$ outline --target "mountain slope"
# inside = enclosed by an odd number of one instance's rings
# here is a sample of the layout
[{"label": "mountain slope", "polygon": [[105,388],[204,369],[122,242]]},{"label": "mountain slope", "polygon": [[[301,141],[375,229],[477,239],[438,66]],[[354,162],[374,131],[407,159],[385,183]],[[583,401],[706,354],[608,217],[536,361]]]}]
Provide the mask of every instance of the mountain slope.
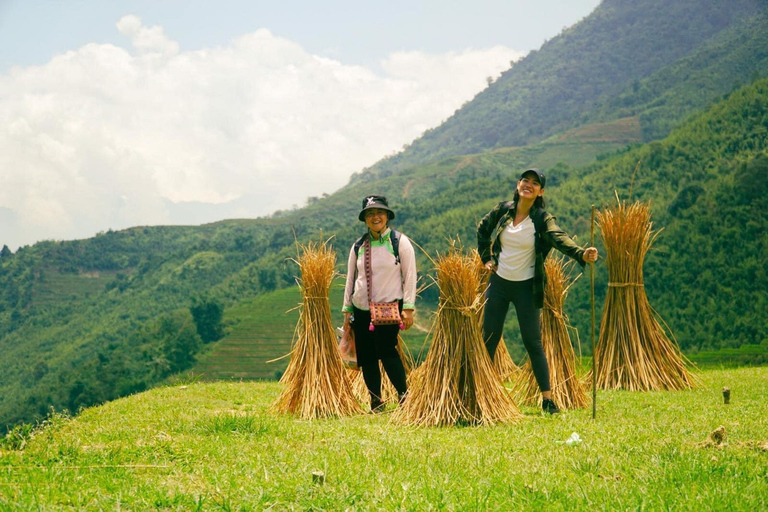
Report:
[{"label": "mountain slope", "polygon": [[606,0],[587,17],[524,58],[442,124],[424,134],[401,153],[377,163],[367,172],[382,176],[421,163],[454,155],[475,153],[501,147],[523,146],[585,123],[610,121],[622,117],[639,116],[646,141],[664,137],[676,123],[716,98],[752,80],[756,73],[768,75],[766,38],[768,33],[768,5],[758,0],[736,0],[725,3],[714,0]]}]

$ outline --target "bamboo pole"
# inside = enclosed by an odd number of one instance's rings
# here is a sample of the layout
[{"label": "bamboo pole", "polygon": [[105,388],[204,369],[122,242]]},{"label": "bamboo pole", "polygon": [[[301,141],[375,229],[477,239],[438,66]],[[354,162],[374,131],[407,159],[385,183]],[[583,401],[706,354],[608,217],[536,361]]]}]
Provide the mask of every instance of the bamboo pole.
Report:
[{"label": "bamboo pole", "polygon": [[[597,359],[595,351],[595,328],[596,324],[595,305],[595,292],[594,269],[594,262],[590,262],[590,294],[591,316],[591,341],[592,363],[592,420],[596,419],[596,406],[597,402],[596,397],[597,385],[596,387],[597,364]],[[591,208],[590,235],[590,247],[594,247],[595,206],[593,204]]]}]

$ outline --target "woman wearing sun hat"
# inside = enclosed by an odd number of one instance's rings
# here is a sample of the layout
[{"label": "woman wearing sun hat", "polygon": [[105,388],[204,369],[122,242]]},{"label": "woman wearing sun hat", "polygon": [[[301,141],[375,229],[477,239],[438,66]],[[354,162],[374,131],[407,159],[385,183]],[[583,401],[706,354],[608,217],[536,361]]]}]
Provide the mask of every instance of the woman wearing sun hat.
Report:
[{"label": "woman wearing sun hat", "polygon": [[[414,249],[409,239],[401,233],[392,231],[388,222],[396,217],[385,196],[369,195],[364,198],[358,219],[366,224],[367,232],[352,246],[349,255],[343,310],[344,314],[344,329],[353,329],[358,362],[371,398],[371,411],[378,412],[382,411],[380,361],[402,402],[407,391],[405,369],[397,349],[399,329],[408,329],[413,325],[417,276]],[[400,305],[402,325],[371,325],[369,302],[396,302]],[[365,260],[370,249],[371,293],[369,297]]]},{"label": "woman wearing sun hat", "polygon": [[514,304],[523,342],[529,356],[535,377],[542,393],[542,409],[550,414],[560,412],[552,400],[548,364],[541,340],[540,321],[540,311],[543,306],[546,275],[544,268],[544,260],[553,247],[575,260],[583,267],[588,262],[597,262],[598,252],[594,247],[582,248],[557,226],[554,217],[545,211],[544,192],[546,180],[544,173],[534,168],[523,171],[516,186],[513,201],[502,201],[480,221],[477,229],[478,251],[486,269],[492,272],[486,294],[483,323],[483,334],[489,354],[493,358],[502,334],[504,322],[510,303]]}]

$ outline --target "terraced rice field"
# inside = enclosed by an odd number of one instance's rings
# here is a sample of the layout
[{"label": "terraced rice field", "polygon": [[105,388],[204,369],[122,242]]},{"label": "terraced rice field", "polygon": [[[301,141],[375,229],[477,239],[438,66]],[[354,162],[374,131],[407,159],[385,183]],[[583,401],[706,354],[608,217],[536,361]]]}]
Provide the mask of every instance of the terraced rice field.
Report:
[{"label": "terraced rice field", "polygon": [[[201,355],[193,372],[204,380],[272,380],[279,379],[288,364],[291,345],[299,318],[298,306],[301,302],[301,293],[297,286],[273,292],[225,311],[225,322],[227,326],[227,335],[215,344],[208,353]],[[342,316],[340,312],[343,289],[343,283],[339,283],[333,287],[331,294],[331,307],[336,325],[342,325]]]},{"label": "terraced rice field", "polygon": [[104,291],[105,286],[115,278],[115,272],[67,273],[62,273],[52,269],[45,269],[39,277],[39,281],[35,287],[33,295],[34,302],[39,305],[58,304],[62,302],[87,298],[92,295],[96,295]]}]

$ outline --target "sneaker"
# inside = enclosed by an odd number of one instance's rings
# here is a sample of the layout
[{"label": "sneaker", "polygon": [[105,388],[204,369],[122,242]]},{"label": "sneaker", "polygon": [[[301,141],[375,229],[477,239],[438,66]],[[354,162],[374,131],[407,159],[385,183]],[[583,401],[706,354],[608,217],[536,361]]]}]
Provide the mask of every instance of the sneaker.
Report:
[{"label": "sneaker", "polygon": [[398,400],[399,406],[403,406],[407,396],[407,392],[403,393],[398,394]]},{"label": "sneaker", "polygon": [[545,413],[552,414],[556,414],[560,412],[559,408],[556,405],[553,400],[549,399],[542,399],[542,409]]}]

